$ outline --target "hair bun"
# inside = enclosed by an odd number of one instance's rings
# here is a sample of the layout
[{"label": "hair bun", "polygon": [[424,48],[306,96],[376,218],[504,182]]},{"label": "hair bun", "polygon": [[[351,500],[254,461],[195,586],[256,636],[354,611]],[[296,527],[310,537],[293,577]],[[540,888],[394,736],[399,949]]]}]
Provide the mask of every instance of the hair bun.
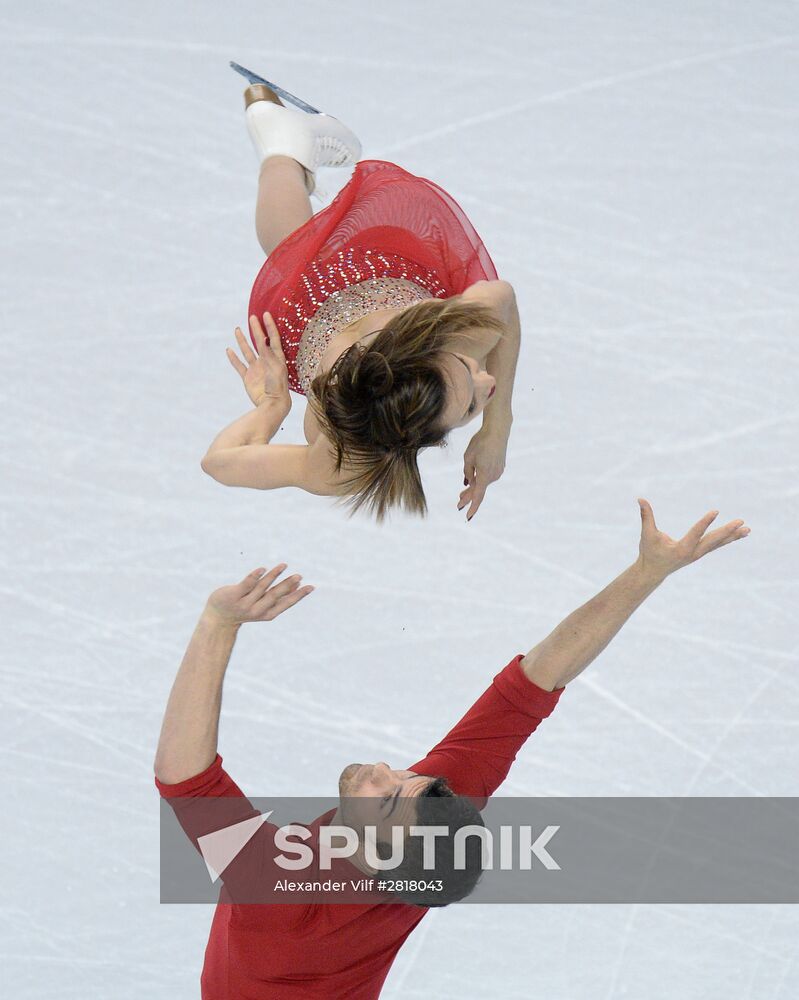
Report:
[{"label": "hair bun", "polygon": [[394,385],[394,376],[389,362],[384,354],[367,349],[360,357],[353,375],[353,383],[366,392],[373,398],[381,398],[390,392]]}]

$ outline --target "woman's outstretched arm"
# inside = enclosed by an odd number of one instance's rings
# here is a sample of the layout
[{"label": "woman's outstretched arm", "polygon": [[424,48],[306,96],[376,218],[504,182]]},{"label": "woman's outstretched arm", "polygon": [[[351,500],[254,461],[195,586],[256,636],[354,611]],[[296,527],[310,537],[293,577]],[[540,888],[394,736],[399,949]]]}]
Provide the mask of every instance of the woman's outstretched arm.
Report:
[{"label": "woman's outstretched arm", "polygon": [[201,463],[203,471],[222,484],[230,486],[239,486],[265,490],[289,486],[295,486],[308,489],[310,485],[309,445],[273,445],[268,443],[280,427],[288,411],[273,399],[266,399],[225,428],[215,437]]},{"label": "woman's outstretched arm", "polygon": [[501,478],[505,467],[507,447],[513,419],[511,403],[520,345],[520,320],[514,289],[507,281],[498,280],[478,282],[464,293],[464,298],[480,301],[490,306],[501,319],[505,327],[505,334],[498,339],[486,358],[486,370],[496,379],[496,391],[483,411],[481,429],[473,436],[464,455],[464,489],[459,496],[458,510],[468,505],[467,520],[471,520],[479,508],[489,485]]},{"label": "woman's outstretched arm", "polygon": [[311,462],[309,445],[273,445],[269,443],[291,410],[287,367],[277,327],[268,313],[263,316],[269,333],[269,343],[257,318],[249,317],[257,352],[253,351],[240,329],[236,328],[236,337],[243,361],[229,348],[227,354],[232,366],[240,376],[254,407],[225,428],[215,437],[201,463],[203,470],[223,485],[267,489],[295,486],[318,492],[316,468],[319,462]]},{"label": "woman's outstretched arm", "polygon": [[496,390],[490,404],[483,410],[483,426],[494,429],[500,429],[509,435],[512,422],[512,408],[511,404],[520,346],[521,329],[519,312],[513,287],[508,285],[509,292],[503,303],[503,316],[506,326],[506,332],[491,351],[486,360],[486,371],[496,379]]}]

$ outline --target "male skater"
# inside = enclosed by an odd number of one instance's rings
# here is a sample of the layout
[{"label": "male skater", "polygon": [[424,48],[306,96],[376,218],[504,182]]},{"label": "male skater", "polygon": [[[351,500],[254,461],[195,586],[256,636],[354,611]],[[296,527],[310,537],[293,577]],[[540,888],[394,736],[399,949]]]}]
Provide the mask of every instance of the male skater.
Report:
[{"label": "male skater", "polygon": [[[358,800],[377,803],[380,824],[425,825],[431,803],[447,801],[463,823],[480,822],[471,797],[483,800],[501,785],[518,750],[557,703],[564,686],[580,674],[606,646],[638,606],[673,572],[750,533],[740,519],[705,534],[718,512],[709,512],[677,542],[657,529],[649,502],[639,499],[642,524],[638,558],[589,602],[573,612],[542,642],[509,662],[465,716],[424,759],[405,770],[394,770],[385,764],[347,766],[340,777],[341,806],[316,822],[344,822],[356,818]],[[241,855],[250,857],[243,879],[233,877],[239,859],[220,875],[236,901],[216,905],[201,981],[204,1000],[238,1000],[245,997],[277,1000],[375,1000],[400,946],[432,905],[442,905],[468,894],[479,875],[479,863],[451,882],[452,868],[449,864],[446,893],[440,897],[382,902],[350,904],[257,905],[241,901],[266,840],[254,836]],[[305,597],[313,588],[299,586],[299,576],[275,583],[285,564],[268,571],[257,569],[239,583],[212,592],[190,642],[169,697],[155,761],[156,784],[162,796],[197,807],[194,819],[177,813],[194,844],[203,832],[202,808],[212,800],[239,811],[230,817],[234,822],[255,814],[240,790],[222,768],[217,739],[223,681],[239,625],[249,621],[269,621]],[[347,864],[350,872],[375,874],[361,848]]]}]

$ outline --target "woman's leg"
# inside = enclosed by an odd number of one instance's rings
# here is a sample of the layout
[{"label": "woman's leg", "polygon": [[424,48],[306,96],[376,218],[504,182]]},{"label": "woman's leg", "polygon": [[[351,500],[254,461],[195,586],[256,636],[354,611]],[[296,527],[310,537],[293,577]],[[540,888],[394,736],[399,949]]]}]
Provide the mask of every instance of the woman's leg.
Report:
[{"label": "woman's leg", "polygon": [[305,184],[305,171],[301,164],[287,156],[277,155],[268,157],[262,164],[259,176],[255,223],[258,240],[267,256],[287,236],[288,236],[314,215]]}]

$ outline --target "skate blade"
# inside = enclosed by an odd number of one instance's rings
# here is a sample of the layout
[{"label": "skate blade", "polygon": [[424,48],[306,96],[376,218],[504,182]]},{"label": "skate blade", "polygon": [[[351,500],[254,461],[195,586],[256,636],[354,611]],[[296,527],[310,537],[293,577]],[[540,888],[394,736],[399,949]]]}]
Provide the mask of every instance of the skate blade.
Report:
[{"label": "skate blade", "polygon": [[231,60],[230,67],[243,76],[252,84],[262,84],[272,89],[278,96],[294,105],[301,110],[313,114],[320,114],[323,113],[306,102],[285,90],[278,85],[269,81],[236,63]]}]

